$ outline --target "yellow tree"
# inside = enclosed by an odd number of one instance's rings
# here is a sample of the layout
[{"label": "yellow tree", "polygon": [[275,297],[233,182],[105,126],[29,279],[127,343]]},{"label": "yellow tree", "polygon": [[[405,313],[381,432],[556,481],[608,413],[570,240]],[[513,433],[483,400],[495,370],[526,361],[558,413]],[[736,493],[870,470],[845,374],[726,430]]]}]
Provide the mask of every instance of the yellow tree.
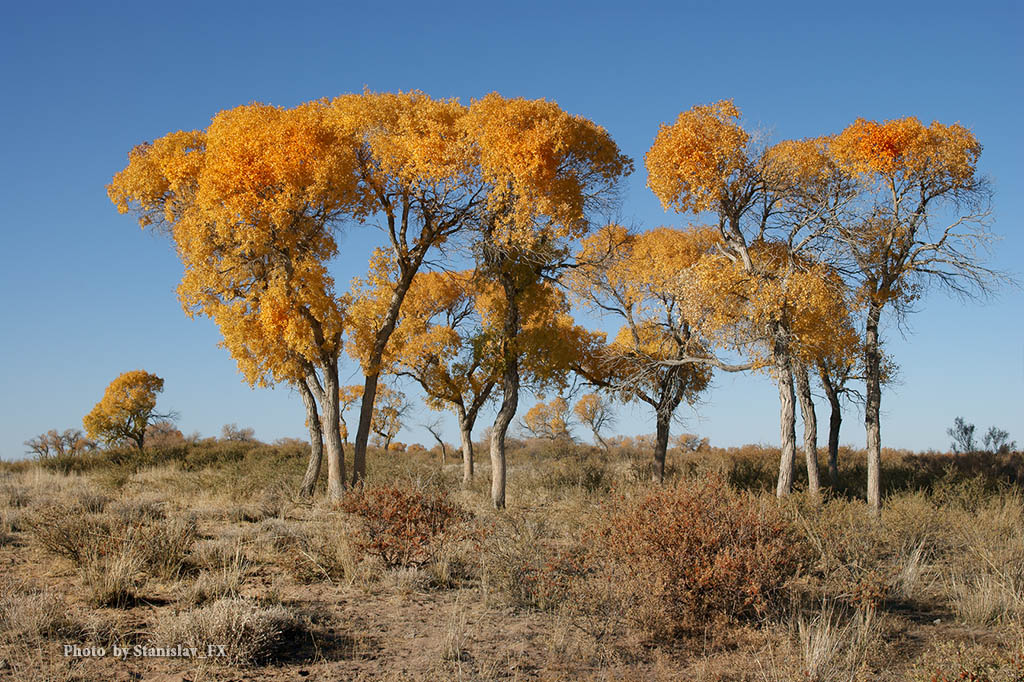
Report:
[{"label": "yellow tree", "polygon": [[380,439],[382,449],[388,450],[393,440],[403,426],[403,419],[411,407],[404,393],[397,389],[391,388],[384,384],[379,384],[371,426],[372,430]]},{"label": "yellow tree", "polygon": [[569,405],[563,397],[559,396],[548,402],[539,402],[529,409],[523,418],[523,426],[533,437],[559,441],[573,441],[570,426],[571,415]]},{"label": "yellow tree", "polygon": [[[619,180],[632,170],[632,161],[621,153],[607,131],[587,119],[564,112],[556,103],[543,100],[507,99],[494,93],[472,103],[464,125],[478,152],[480,176],[486,188],[485,204],[475,217],[477,230],[475,245],[479,271],[494,286],[488,318],[496,363],[500,374],[502,399],[491,433],[492,502],[497,509],[505,506],[506,467],[505,446],[506,433],[517,411],[521,384],[520,364],[525,348],[539,348],[520,339],[529,317],[546,314],[542,310],[524,310],[524,300],[542,301],[548,295],[542,283],[555,277],[567,254],[566,244],[590,232],[593,213],[608,208],[615,197]],[[545,334],[538,330],[535,339]]]},{"label": "yellow tree", "polygon": [[[420,272],[414,277],[382,362],[388,372],[414,379],[424,391],[428,408],[436,410],[454,410],[458,421],[463,459],[463,478],[467,483],[475,473],[472,431],[480,410],[489,398],[497,382],[494,365],[487,352],[487,341],[476,303],[479,281],[474,270],[457,272]],[[354,297],[350,310],[353,339],[371,338],[363,327],[375,325],[374,318],[365,313],[377,306],[376,298],[389,295],[394,286],[388,274],[388,259],[379,259],[368,277],[354,284]],[[353,343],[348,348],[361,362],[365,362],[365,344]]]},{"label": "yellow tree", "polygon": [[[219,325],[226,346],[251,386],[287,381],[297,387],[305,402],[313,449],[302,491],[311,492],[319,466],[320,425],[328,450],[328,494],[338,498],[344,486],[344,457],[338,426],[338,357],[341,351],[343,309],[325,264],[338,253],[333,231],[342,220],[365,215],[366,194],[357,172],[356,151],[334,121],[329,106],[321,100],[290,109],[254,104],[218,113],[206,131],[177,132],[133,149],[126,169],[116,175],[107,191],[121,212],[134,212],[143,227],[153,226],[171,234],[185,269],[177,294],[187,314],[209,316]],[[323,413],[322,422],[316,412],[317,400]]]},{"label": "yellow tree", "polygon": [[828,146],[832,160],[857,183],[858,201],[850,211],[835,214],[832,227],[855,270],[859,296],[866,309],[863,354],[866,389],[865,416],[868,473],[867,492],[869,506],[876,514],[881,505],[881,434],[880,421],[881,387],[885,372],[879,332],[883,310],[888,308],[901,316],[929,285],[938,284],[961,294],[983,294],[1008,277],[986,266],[983,257],[993,238],[987,229],[991,191],[976,167],[983,147],[968,129],[958,124],[946,125],[936,122],[926,126],[914,117],[879,122],[860,119],[841,132]]},{"label": "yellow tree", "polygon": [[366,378],[354,445],[353,482],[358,482],[365,475],[365,453],[371,427],[377,382],[386,366],[384,357],[411,283],[431,249],[444,243],[469,224],[484,203],[485,195],[479,171],[477,151],[464,126],[467,108],[455,100],[435,100],[420,92],[394,94],[365,92],[360,95],[344,95],[329,104],[334,122],[343,131],[356,160],[356,171],[363,201],[361,217],[373,215],[382,218],[393,276],[383,281],[392,287],[384,295],[374,298],[373,324],[361,327],[362,336],[356,339]]},{"label": "yellow tree", "polygon": [[141,369],[122,373],[108,385],[101,400],[83,419],[83,425],[88,436],[112,445],[126,441],[132,441],[140,451],[144,448],[146,429],[152,422],[171,419],[174,413],[160,414],[156,412],[157,394],[163,391],[164,380]]},{"label": "yellow tree", "polygon": [[573,407],[573,412],[579,422],[590,429],[597,443],[608,452],[609,446],[601,435],[601,431],[613,425],[615,420],[611,402],[606,395],[599,393],[589,393],[582,396]]},{"label": "yellow tree", "polygon": [[623,323],[615,339],[598,353],[583,357],[576,370],[593,384],[605,388],[625,402],[641,401],[654,408],[656,416],[656,438],[651,472],[653,480],[662,482],[671,422],[678,408],[684,401],[692,405],[711,380],[711,365],[729,367],[707,352],[706,345],[687,317],[681,296],[680,280],[717,242],[717,232],[705,228],[682,230],[663,228],[633,235],[619,225],[608,225],[583,241],[577,259],[580,264],[569,276],[570,286],[576,297],[596,311],[619,318]]},{"label": "yellow tree", "polygon": [[[787,495],[792,489],[792,465],[795,455],[795,396],[793,369],[794,341],[786,312],[781,308],[771,309],[769,304],[794,300],[786,291],[804,255],[819,250],[830,225],[827,217],[849,203],[853,195],[851,187],[827,160],[824,141],[816,140],[783,142],[768,148],[759,147],[739,124],[739,110],[728,100],[682,112],[672,126],[662,125],[646,159],[649,186],[666,208],[683,213],[711,213],[717,218],[719,264],[703,270],[703,275],[714,280],[726,277],[725,288],[741,297],[769,293],[763,298],[745,299],[755,303],[757,324],[731,316],[728,309],[718,310],[730,324],[720,324],[719,329],[749,333],[747,340],[761,339],[750,347],[767,344],[769,351],[763,361],[769,363],[779,389],[781,454],[777,494]],[[751,249],[770,239],[784,246],[785,258],[770,257],[758,262]],[[728,264],[727,271],[715,272],[713,268]],[[693,281],[707,292],[703,280]]]}]

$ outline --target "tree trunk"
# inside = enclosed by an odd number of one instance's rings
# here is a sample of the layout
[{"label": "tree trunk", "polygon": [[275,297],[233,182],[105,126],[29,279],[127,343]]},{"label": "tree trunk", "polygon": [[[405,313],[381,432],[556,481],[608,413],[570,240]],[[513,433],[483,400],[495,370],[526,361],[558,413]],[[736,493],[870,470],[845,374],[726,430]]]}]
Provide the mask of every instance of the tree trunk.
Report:
[{"label": "tree trunk", "polygon": [[780,435],[781,447],[779,472],[777,484],[777,496],[782,497],[792,492],[795,451],[795,413],[793,377],[789,359],[788,348],[784,339],[777,335],[775,344],[774,361],[780,401]]},{"label": "tree trunk", "polygon": [[841,405],[838,392],[825,368],[819,365],[819,375],[831,408],[830,415],[828,443],[828,465],[830,482],[833,487],[838,486],[838,452],[840,432],[842,417]]},{"label": "tree trunk", "polygon": [[865,418],[867,453],[867,500],[871,513],[877,515],[881,505],[881,460],[880,411],[881,393],[880,384],[881,378],[879,338],[879,328],[881,309],[879,305],[872,303],[869,307],[866,324],[865,343],[865,373],[866,393]]},{"label": "tree trunk", "polygon": [[810,386],[807,367],[803,363],[798,363],[794,369],[797,392],[804,428],[804,448],[808,477],[808,490],[812,496],[818,497],[820,493],[820,475],[818,463],[817,440],[817,423],[814,404]]},{"label": "tree trunk", "polygon": [[341,498],[345,487],[345,472],[344,449],[340,433],[339,383],[337,364],[324,369],[324,394],[322,404],[323,424],[328,463],[328,497],[332,500],[337,500]]},{"label": "tree trunk", "polygon": [[507,431],[518,408],[519,376],[517,362],[513,362],[503,373],[503,400],[495,420],[491,435],[490,449],[492,481],[491,489],[492,503],[496,509],[503,509],[506,505],[506,463],[505,442]]},{"label": "tree trunk", "polygon": [[472,437],[472,424],[464,410],[459,409],[458,418],[463,459],[463,483],[468,484],[472,479],[474,472],[474,457]]},{"label": "tree trunk", "polygon": [[311,448],[310,457],[300,489],[300,496],[308,498],[313,496],[322,465],[323,451],[323,434],[314,396],[307,385],[300,380],[296,384],[306,409],[306,420],[310,438]]},{"label": "tree trunk", "polygon": [[654,458],[652,466],[652,481],[658,483],[662,483],[664,479],[667,448],[670,430],[671,414],[663,414],[659,411],[656,421],[656,438],[654,454]]},{"label": "tree trunk", "polygon": [[370,375],[366,375],[363,396],[361,404],[354,450],[353,472],[352,485],[357,487],[365,476],[365,456],[372,423],[374,402],[379,378],[379,372]]},{"label": "tree trunk", "polygon": [[506,298],[507,309],[503,326],[502,357],[503,366],[502,377],[503,400],[495,420],[491,435],[490,449],[492,484],[491,489],[492,503],[496,509],[503,509],[506,505],[506,463],[505,442],[507,431],[517,411],[520,382],[518,353],[514,346],[520,329],[520,316],[517,297],[518,292],[513,282],[504,278],[503,287]]}]

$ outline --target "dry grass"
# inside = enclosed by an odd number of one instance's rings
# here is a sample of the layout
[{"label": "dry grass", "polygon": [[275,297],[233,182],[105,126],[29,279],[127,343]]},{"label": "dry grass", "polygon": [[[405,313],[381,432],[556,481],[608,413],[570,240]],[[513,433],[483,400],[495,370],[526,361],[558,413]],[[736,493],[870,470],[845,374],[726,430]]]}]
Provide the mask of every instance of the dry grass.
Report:
[{"label": "dry grass", "polygon": [[222,599],[205,606],[180,612],[160,620],[152,633],[151,645],[170,647],[181,645],[205,652],[209,645],[223,646],[223,654],[210,660],[225,664],[251,665],[271,659],[296,624],[293,614],[280,605],[264,606],[251,599]]},{"label": "dry grass", "polygon": [[[859,454],[844,451],[840,485],[817,504],[799,492],[779,505],[771,492],[778,452],[761,446],[670,452],[670,485],[655,490],[646,479],[649,456],[644,443],[620,441],[607,455],[593,448],[512,441],[509,456],[509,509],[497,514],[489,507],[487,461],[469,486],[462,486],[458,461],[441,468],[431,452],[371,453],[366,494],[343,507],[293,498],[304,464],[301,449],[253,444],[201,444],[108,467],[101,456],[68,476],[28,465],[0,469],[0,573],[0,667],[0,675],[27,680],[181,677],[215,679],[238,677],[232,667],[244,664],[257,679],[531,680],[888,680],[1021,682],[1024,652],[1024,502],[1011,486],[1018,460],[885,452],[887,496],[881,519],[871,519],[859,497]],[[66,659],[56,654],[61,644],[227,645],[229,657],[198,662],[168,659]],[[763,583],[753,579],[771,563],[752,559],[773,544],[793,550],[796,561],[778,561]],[[387,506],[366,502],[385,489]]]}]

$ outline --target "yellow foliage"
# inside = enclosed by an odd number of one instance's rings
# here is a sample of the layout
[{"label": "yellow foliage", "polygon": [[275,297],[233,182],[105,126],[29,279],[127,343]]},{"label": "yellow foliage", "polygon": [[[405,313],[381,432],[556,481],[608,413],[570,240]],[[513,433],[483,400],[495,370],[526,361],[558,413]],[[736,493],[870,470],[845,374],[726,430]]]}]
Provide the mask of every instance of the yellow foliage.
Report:
[{"label": "yellow foliage", "polygon": [[568,404],[562,397],[557,397],[548,403],[538,402],[526,413],[523,419],[523,424],[532,435],[539,438],[546,438],[554,440],[568,440],[572,438],[569,429],[569,422],[570,416]]},{"label": "yellow foliage", "polygon": [[465,121],[465,128],[478,147],[481,177],[488,187],[487,208],[494,221],[492,239],[505,246],[533,242],[539,225],[543,225],[553,239],[582,236],[588,228],[586,213],[588,197],[595,197],[632,171],[632,161],[620,151],[605,129],[583,117],[567,114],[556,103],[543,100],[509,99],[493,93],[472,103]]},{"label": "yellow foliage", "polygon": [[142,370],[135,370],[121,374],[108,385],[101,400],[83,419],[83,425],[89,437],[101,440],[109,444],[114,444],[126,440],[132,440],[141,449],[143,445],[146,429],[153,419],[157,399],[156,394],[162,391],[164,383],[160,377]]},{"label": "yellow foliage", "polygon": [[740,113],[731,100],[723,100],[713,104],[697,106],[681,113],[673,125],[661,125],[654,142],[645,158],[648,175],[648,186],[660,200],[664,208],[697,213],[715,208],[723,196],[749,180],[749,161],[746,149],[750,137],[738,123]]}]

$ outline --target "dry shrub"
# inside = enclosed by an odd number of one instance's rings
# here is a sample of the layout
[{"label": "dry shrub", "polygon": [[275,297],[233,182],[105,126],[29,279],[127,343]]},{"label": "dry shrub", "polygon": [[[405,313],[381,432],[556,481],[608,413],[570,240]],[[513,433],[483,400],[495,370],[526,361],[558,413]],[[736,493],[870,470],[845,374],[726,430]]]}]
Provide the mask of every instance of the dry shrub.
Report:
[{"label": "dry shrub", "polygon": [[0,486],[0,507],[15,508],[27,507],[30,501],[30,497],[27,489],[23,487],[14,485],[10,483],[6,483]]},{"label": "dry shrub", "polygon": [[445,492],[432,492],[396,487],[377,487],[362,490],[345,498],[341,506],[344,511],[355,516],[359,520],[356,546],[361,553],[379,558],[388,567],[420,567],[430,563],[447,541],[463,537],[470,515],[450,500]]},{"label": "dry shrub", "polygon": [[186,566],[191,547],[197,536],[197,528],[194,519],[166,519],[149,523],[127,520],[123,517],[84,513],[81,507],[52,506],[39,511],[30,521],[30,530],[36,542],[49,552],[66,558],[90,572],[90,582],[99,584],[98,573],[106,568],[123,575],[130,567],[136,567],[153,575],[165,578],[178,578]]},{"label": "dry shrub", "polygon": [[964,644],[949,641],[936,644],[916,661],[911,679],[916,682],[1019,682],[1024,679],[1024,646],[1018,647],[1016,653],[997,650],[990,646]]},{"label": "dry shrub", "polygon": [[133,540],[122,543],[109,552],[88,556],[81,567],[82,582],[86,592],[86,599],[89,604],[96,607],[124,608],[132,606],[137,601],[138,591],[144,582],[142,574],[143,562]]},{"label": "dry shrub", "polygon": [[63,599],[53,592],[36,590],[6,579],[0,586],[0,641],[7,643],[26,643],[48,638],[63,638],[72,639],[80,636],[84,628],[72,615]]},{"label": "dry shrub", "polygon": [[818,611],[808,616],[801,615],[797,621],[797,635],[801,657],[802,677],[810,682],[853,682],[863,670],[868,653],[875,642],[874,610],[857,611],[852,617],[833,602],[825,602]]},{"label": "dry shrub", "polygon": [[781,599],[790,580],[797,574],[808,553],[776,506],[732,490],[720,476],[711,475],[697,480],[681,480],[669,486],[635,496],[612,499],[592,535],[591,560],[598,580],[611,587],[622,613],[644,633],[658,639],[694,633],[715,622],[749,619],[762,616]]},{"label": "dry shrub", "polygon": [[276,552],[277,562],[299,582],[306,583],[345,581],[351,585],[361,576],[365,577],[366,573],[361,567],[362,553],[348,533],[344,532],[343,526],[335,519],[314,519],[295,531],[279,531],[267,538]]},{"label": "dry shrub", "polygon": [[157,522],[147,526],[129,526],[130,531],[137,540],[137,552],[144,567],[152,573],[164,578],[178,578],[186,568],[191,548],[198,535],[197,526],[194,519],[175,518]]},{"label": "dry shrub", "polygon": [[574,585],[585,572],[581,546],[560,544],[553,535],[552,529],[543,521],[512,512],[508,512],[495,520],[484,540],[481,554],[483,581],[488,592],[500,595],[503,601],[515,608],[547,611],[555,609],[571,598]]},{"label": "dry shrub", "polygon": [[288,610],[281,605],[265,606],[251,599],[235,598],[219,600],[208,605],[178,613],[158,621],[153,628],[152,646],[173,646],[179,644],[205,652],[208,645],[223,645],[227,656],[207,660],[236,665],[253,665],[272,659],[288,635],[297,627],[296,620]]},{"label": "dry shrub", "polygon": [[241,588],[253,565],[246,555],[240,541],[209,540],[202,543],[193,551],[191,559],[194,565],[206,567],[180,594],[179,602],[191,605],[199,605],[226,598],[239,596]]}]

